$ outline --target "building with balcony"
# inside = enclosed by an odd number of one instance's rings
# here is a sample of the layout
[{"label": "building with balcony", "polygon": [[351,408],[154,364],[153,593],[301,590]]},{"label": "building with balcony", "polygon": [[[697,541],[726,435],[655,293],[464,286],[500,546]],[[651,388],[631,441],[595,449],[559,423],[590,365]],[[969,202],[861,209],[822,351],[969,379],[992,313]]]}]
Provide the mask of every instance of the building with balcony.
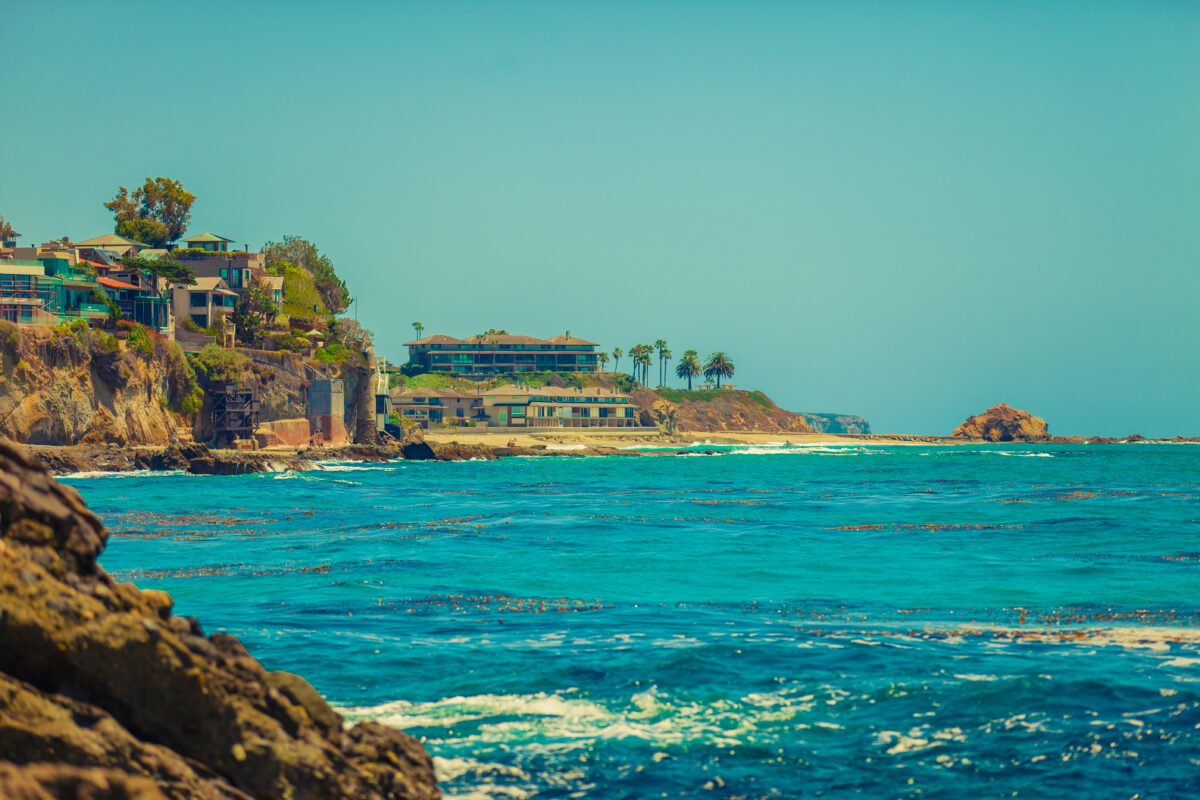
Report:
[{"label": "building with balcony", "polygon": [[186,239],[187,249],[175,251],[173,257],[181,263],[191,268],[197,278],[220,278],[236,295],[241,295],[259,279],[265,276],[265,255],[247,251],[228,251],[228,244],[234,240],[208,233]]},{"label": "building with balcony", "polygon": [[187,286],[176,284],[173,289],[174,311],[175,316],[179,321],[190,317],[200,328],[211,328],[216,325],[220,317],[233,314],[237,295],[220,278],[208,277],[197,277],[195,285]]},{"label": "building with balcony", "polygon": [[90,276],[75,272],[67,258],[45,258],[41,259],[12,259],[0,260],[0,318],[19,324],[50,325],[81,319],[98,320],[108,318],[107,304],[92,302],[93,293],[100,291],[100,285]]},{"label": "building with balcony", "polygon": [[521,335],[490,335],[460,339],[438,334],[407,343],[410,363],[419,365],[432,372],[447,372],[468,376],[480,376],[527,372],[553,371],[579,373],[592,373],[598,370],[597,343],[566,335],[545,339]]},{"label": "building with balcony", "polygon": [[638,425],[637,415],[628,395],[601,387],[567,388],[546,386],[540,388],[511,384],[507,384],[481,393],[484,411],[490,427],[563,428],[614,427],[634,427]]},{"label": "building with balcony", "polygon": [[465,425],[487,425],[487,419],[483,411],[483,399],[477,394],[460,392],[449,389],[395,389],[390,392],[393,410],[405,420],[417,423],[424,428],[446,424]]}]

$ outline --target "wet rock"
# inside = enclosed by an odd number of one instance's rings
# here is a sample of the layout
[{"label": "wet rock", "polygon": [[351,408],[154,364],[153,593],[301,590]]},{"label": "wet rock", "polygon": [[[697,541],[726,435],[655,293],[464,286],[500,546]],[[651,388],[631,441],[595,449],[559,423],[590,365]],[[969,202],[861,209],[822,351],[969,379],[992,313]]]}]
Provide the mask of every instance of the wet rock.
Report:
[{"label": "wet rock", "polygon": [[969,418],[952,432],[954,437],[977,439],[992,442],[1050,442],[1047,423],[1042,419],[1034,416],[1028,412],[1012,408],[1006,404],[1000,404],[989,409],[982,414]]},{"label": "wet rock", "polygon": [[341,718],[299,677],[265,671],[234,637],[218,634],[205,638],[191,619],[172,617],[170,596],[115,582],[96,562],[109,534],[73,488],[58,484],[35,458],[0,441],[0,759],[0,797],[44,798],[308,798],[319,799],[439,798],[430,757],[414,738],[374,723],[344,729]]}]

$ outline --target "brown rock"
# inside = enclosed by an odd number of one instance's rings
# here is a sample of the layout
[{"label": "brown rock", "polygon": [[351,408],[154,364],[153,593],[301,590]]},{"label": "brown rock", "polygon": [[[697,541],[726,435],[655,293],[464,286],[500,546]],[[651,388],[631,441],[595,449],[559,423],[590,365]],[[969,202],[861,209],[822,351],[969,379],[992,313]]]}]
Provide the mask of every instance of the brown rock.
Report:
[{"label": "brown rock", "polygon": [[982,414],[969,418],[952,432],[954,437],[972,438],[992,442],[1050,442],[1047,423],[1042,419],[1034,416],[1028,412],[1012,408],[1006,404],[1000,404],[989,409]]},{"label": "brown rock", "polygon": [[[118,798],[311,798],[319,800],[439,797],[429,756],[412,737],[380,725],[361,724],[345,730],[338,714],[301,678],[267,671],[232,637],[220,634],[205,638],[193,621],[170,616],[171,598],[163,592],[141,592],[131,584],[117,584],[96,562],[109,534],[74,489],[58,484],[35,459],[0,441],[0,758],[15,764],[0,769],[0,796]],[[136,779],[149,777],[155,790]]]}]

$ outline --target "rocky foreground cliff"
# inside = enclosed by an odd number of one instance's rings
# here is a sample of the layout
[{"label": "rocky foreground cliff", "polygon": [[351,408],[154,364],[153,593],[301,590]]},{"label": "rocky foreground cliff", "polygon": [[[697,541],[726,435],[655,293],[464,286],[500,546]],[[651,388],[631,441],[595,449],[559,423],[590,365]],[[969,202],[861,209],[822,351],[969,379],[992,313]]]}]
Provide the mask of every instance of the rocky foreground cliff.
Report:
[{"label": "rocky foreground cliff", "polygon": [[232,635],[205,635],[198,620],[173,615],[170,595],[117,583],[96,563],[109,534],[74,489],[57,483],[40,464],[7,442],[0,441],[0,798],[117,800],[286,798],[324,800],[440,797],[429,756],[416,739],[371,721],[349,727],[302,677],[266,670]]}]

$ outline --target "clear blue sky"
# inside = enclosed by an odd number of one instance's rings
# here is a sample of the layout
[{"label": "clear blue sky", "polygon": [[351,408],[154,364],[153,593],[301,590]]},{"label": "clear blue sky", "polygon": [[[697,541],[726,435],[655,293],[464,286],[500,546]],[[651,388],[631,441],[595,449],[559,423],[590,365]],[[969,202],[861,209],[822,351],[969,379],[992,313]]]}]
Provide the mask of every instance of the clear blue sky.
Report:
[{"label": "clear blue sky", "polygon": [[675,352],[724,350],[735,359],[739,386],[763,389],[788,409],[862,414],[881,432],[948,432],[967,416],[1002,400],[1045,416],[1056,433],[1200,434],[1200,3],[1190,2],[427,2],[58,3],[9,1],[0,35],[0,210],[30,242],[67,234],[79,240],[112,230],[102,202],[151,174],[175,177],[198,196],[191,225],[258,246],[289,232],[310,238],[332,257],[358,299],[357,313],[384,355],[402,359],[416,319],[435,332],[464,336],[493,327],[545,337],[567,331],[614,348],[665,337]]}]

